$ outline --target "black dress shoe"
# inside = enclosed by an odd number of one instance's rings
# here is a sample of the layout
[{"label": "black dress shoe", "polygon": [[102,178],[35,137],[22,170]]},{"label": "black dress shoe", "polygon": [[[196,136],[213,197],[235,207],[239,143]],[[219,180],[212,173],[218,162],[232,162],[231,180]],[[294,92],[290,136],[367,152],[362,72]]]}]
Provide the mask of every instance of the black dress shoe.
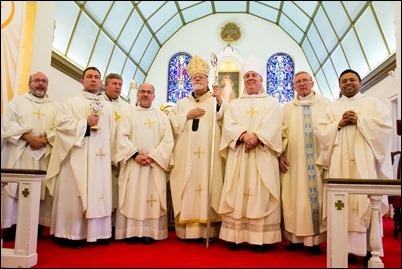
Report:
[{"label": "black dress shoe", "polygon": [[83,248],[84,244],[87,241],[85,240],[71,240],[66,238],[62,238],[53,236],[52,239],[57,243],[65,247],[73,248],[75,249],[79,249]]},{"label": "black dress shoe", "polygon": [[304,248],[304,244],[302,243],[291,243],[285,247],[285,250],[288,251],[296,251],[303,250]]},{"label": "black dress shoe", "polygon": [[13,225],[9,227],[4,229],[2,235],[3,242],[4,241],[15,241],[16,233],[16,225]]},{"label": "black dress shoe", "polygon": [[143,245],[149,245],[153,244],[155,240],[153,238],[149,237],[142,237],[141,242]]},{"label": "black dress shoe", "polygon": [[367,252],[366,256],[363,258],[363,264],[366,268],[368,267],[368,263],[372,256],[371,252]]},{"label": "black dress shoe", "polygon": [[125,241],[129,244],[135,244],[139,242],[139,237],[129,237],[131,238],[126,238]]},{"label": "black dress shoe", "polygon": [[262,253],[266,251],[266,247],[265,249],[264,245],[252,245],[251,247],[254,252],[258,253]]},{"label": "black dress shoe", "polygon": [[313,245],[312,247],[308,247],[308,252],[313,255],[318,255],[322,254],[322,252],[319,246],[320,245]]},{"label": "black dress shoe", "polygon": [[355,254],[349,253],[348,256],[348,264],[352,264],[356,263],[357,259],[357,256]]},{"label": "black dress shoe", "polygon": [[45,232],[45,226],[41,225],[38,225],[38,233],[37,238],[39,239],[43,239],[44,237],[43,233]]},{"label": "black dress shoe", "polygon": [[111,238],[107,238],[105,239],[98,239],[97,242],[98,244],[103,245],[111,245],[111,244],[112,239]]},{"label": "black dress shoe", "polygon": [[64,245],[71,248],[78,249],[82,249],[84,246],[84,244],[86,240],[75,240],[65,239],[62,241],[62,245]]},{"label": "black dress shoe", "polygon": [[228,245],[228,249],[232,251],[235,251],[240,249],[241,247],[241,245],[239,244],[233,243],[229,243]]},{"label": "black dress shoe", "polygon": [[77,249],[81,249],[85,246],[84,245],[85,240],[69,240],[71,241],[70,243],[70,247]]}]

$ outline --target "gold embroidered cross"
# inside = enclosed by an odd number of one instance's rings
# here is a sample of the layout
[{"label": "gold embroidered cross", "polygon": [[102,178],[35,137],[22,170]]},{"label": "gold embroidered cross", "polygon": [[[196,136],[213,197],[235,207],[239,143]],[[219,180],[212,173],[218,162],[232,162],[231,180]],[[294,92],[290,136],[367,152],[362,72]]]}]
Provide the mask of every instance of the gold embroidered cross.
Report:
[{"label": "gold embroidered cross", "polygon": [[152,127],[152,125],[156,123],[155,122],[150,120],[150,118],[148,121],[144,123],[144,125],[148,125],[151,129]]},{"label": "gold embroidered cross", "polygon": [[200,194],[202,192],[202,188],[200,183],[197,190],[196,188],[196,192],[198,192]]},{"label": "gold embroidered cross", "polygon": [[198,147],[198,151],[193,152],[193,153],[198,155],[198,158],[200,158],[200,154],[205,153],[199,148],[201,147]]},{"label": "gold embroidered cross", "polygon": [[121,117],[119,113],[116,111],[115,110],[115,115],[114,119],[115,117],[115,122],[119,121]]},{"label": "gold embroidered cross", "polygon": [[30,193],[28,189],[29,188],[24,188],[23,192],[22,190],[22,195],[25,197],[29,196],[29,192]]},{"label": "gold embroidered cross", "polygon": [[253,117],[255,113],[258,113],[258,111],[254,110],[254,107],[251,107],[251,109],[245,113],[250,113],[251,119]]},{"label": "gold embroidered cross", "polygon": [[338,210],[342,210],[343,206],[344,208],[344,204],[341,200],[337,200],[335,204],[336,209]]},{"label": "gold embroidered cross", "polygon": [[149,200],[146,201],[148,202],[152,205],[150,206],[153,207],[153,202],[154,202],[158,201],[154,199],[152,193],[151,196]]},{"label": "gold embroidered cross", "polygon": [[100,156],[101,160],[103,159],[101,158],[107,154],[103,153],[102,148],[100,148],[100,152],[96,154],[96,156]]},{"label": "gold embroidered cross", "polygon": [[46,115],[42,113],[41,113],[39,109],[38,111],[34,112],[33,111],[33,115],[37,117],[37,119],[40,119],[40,117]]},{"label": "gold embroidered cross", "polygon": [[245,197],[249,197],[253,195],[251,194],[249,189],[247,189],[247,190],[244,194]]}]

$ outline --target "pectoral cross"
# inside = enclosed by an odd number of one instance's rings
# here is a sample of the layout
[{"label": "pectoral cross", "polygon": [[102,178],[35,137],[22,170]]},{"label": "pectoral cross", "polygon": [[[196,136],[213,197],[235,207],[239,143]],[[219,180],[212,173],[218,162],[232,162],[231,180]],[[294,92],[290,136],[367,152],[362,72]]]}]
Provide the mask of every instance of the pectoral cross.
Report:
[{"label": "pectoral cross", "polygon": [[115,112],[115,122],[119,121],[121,117],[119,113],[116,111]]},{"label": "pectoral cross", "polygon": [[249,189],[246,189],[248,190],[244,193],[244,197],[248,197],[247,198],[252,196],[252,194],[251,194]]},{"label": "pectoral cross", "polygon": [[193,153],[198,155],[198,159],[200,159],[200,154],[205,153],[199,148],[201,147],[198,147],[198,151],[193,152]]}]

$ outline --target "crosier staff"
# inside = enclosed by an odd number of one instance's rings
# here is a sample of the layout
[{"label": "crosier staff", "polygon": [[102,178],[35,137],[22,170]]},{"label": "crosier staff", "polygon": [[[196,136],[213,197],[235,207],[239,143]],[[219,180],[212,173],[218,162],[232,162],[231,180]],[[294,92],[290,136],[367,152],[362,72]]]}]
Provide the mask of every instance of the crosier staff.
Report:
[{"label": "crosier staff", "polygon": [[[213,94],[213,116],[212,131],[211,156],[210,171],[208,183],[208,193],[207,210],[208,208],[207,217],[207,227],[206,244],[206,248],[210,247],[209,246],[210,229],[211,223],[211,200],[212,198],[211,183],[213,179],[214,164],[215,144],[216,122],[216,111],[217,101],[215,96]],[[217,84],[217,67],[218,59],[216,54],[212,52],[211,57],[211,64],[213,68],[214,76],[213,86],[216,82]]]}]

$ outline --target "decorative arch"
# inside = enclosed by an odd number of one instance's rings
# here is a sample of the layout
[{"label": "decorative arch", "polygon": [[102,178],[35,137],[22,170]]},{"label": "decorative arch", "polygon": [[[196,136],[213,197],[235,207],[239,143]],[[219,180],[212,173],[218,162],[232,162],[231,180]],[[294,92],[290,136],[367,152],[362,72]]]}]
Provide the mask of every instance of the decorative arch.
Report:
[{"label": "decorative arch", "polygon": [[274,54],[268,59],[266,69],[267,67],[267,79],[266,77],[267,85],[267,93],[272,96],[276,98],[282,104],[283,104],[292,100],[294,96],[293,78],[294,74],[294,61],[292,57],[285,53],[280,52]]}]

